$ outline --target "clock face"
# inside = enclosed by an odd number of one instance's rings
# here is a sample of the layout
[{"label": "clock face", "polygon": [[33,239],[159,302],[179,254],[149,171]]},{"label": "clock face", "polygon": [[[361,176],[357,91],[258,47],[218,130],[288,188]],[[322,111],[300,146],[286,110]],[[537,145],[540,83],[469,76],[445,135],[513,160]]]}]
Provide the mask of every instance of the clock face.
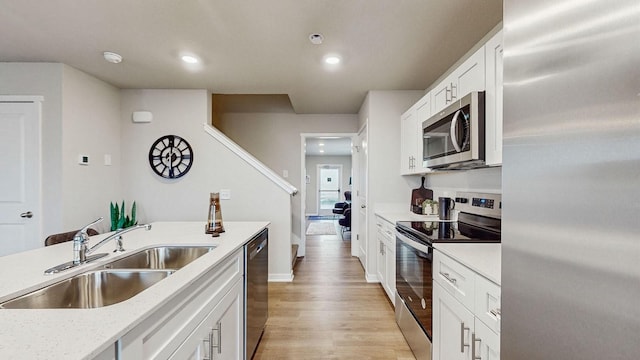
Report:
[{"label": "clock face", "polygon": [[155,173],[162,177],[170,179],[178,178],[186,174],[191,168],[193,161],[193,152],[191,147],[187,141],[180,137],[175,135],[165,135],[156,140],[151,147],[149,153],[149,162],[151,167]]}]

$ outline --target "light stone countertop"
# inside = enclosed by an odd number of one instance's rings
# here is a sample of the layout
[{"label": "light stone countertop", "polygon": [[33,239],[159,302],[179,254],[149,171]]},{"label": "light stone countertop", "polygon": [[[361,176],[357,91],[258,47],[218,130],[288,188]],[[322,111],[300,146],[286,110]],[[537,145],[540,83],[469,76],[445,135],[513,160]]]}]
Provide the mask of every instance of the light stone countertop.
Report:
[{"label": "light stone countertop", "polygon": [[[0,271],[2,278],[0,285],[0,303],[80,273],[91,270],[115,259],[127,256],[139,249],[160,245],[217,245],[216,249],[206,254],[130,299],[117,304],[95,309],[0,309],[0,359],[90,359],[98,355],[174,296],[187,287],[202,275],[239,249],[270,223],[264,222],[224,222],[226,232],[215,238],[204,233],[205,222],[153,222],[151,231],[137,230],[123,235],[125,252],[116,254],[111,252],[115,248],[115,243],[107,243],[96,252],[109,252],[108,257],[53,275],[44,275],[44,270],[72,259],[72,241],[12,255],[0,257]],[[109,234],[100,234],[90,238],[89,246],[95,244]]]},{"label": "light stone countertop", "polygon": [[452,258],[465,265],[476,272],[499,285],[501,284],[501,243],[435,243],[434,248]]}]

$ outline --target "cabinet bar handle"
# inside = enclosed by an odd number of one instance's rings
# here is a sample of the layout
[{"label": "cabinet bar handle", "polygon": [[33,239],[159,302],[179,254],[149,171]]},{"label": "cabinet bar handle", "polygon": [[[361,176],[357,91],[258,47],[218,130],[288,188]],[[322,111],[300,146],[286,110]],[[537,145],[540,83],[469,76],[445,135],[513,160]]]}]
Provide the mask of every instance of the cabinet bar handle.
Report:
[{"label": "cabinet bar handle", "polygon": [[457,281],[457,279],[450,277],[450,274],[448,273],[444,273],[440,272],[440,275],[444,277],[447,280],[454,285],[456,285]]},{"label": "cabinet bar handle", "polygon": [[457,91],[454,95],[454,89],[457,90],[457,88],[457,87],[452,81],[451,83],[451,100],[457,99]]},{"label": "cabinet bar handle", "polygon": [[465,335],[464,337],[465,330],[470,330],[470,328],[465,327],[464,322],[462,322],[461,325],[461,353],[464,353],[465,347],[469,347],[469,344],[465,344],[464,339]]},{"label": "cabinet bar handle", "polygon": [[208,356],[203,357],[202,360],[213,360],[213,330],[215,329],[211,329],[211,330],[208,334],[208,338],[203,339],[203,343],[207,344],[208,342]]},{"label": "cabinet bar handle", "polygon": [[501,309],[499,308],[495,308],[497,309],[490,310],[490,312],[494,317],[499,318],[501,317]]},{"label": "cabinet bar handle", "polygon": [[222,327],[221,322],[218,322],[217,325],[217,329],[215,329],[213,330],[217,330],[217,345],[213,346],[213,348],[217,348],[217,353],[220,354],[221,354],[221,346],[222,336],[221,338]]},{"label": "cabinet bar handle", "polygon": [[477,341],[480,345],[480,350],[482,349],[481,346],[481,339],[477,337],[476,337],[475,333],[472,333],[472,347],[471,345],[472,350],[472,354],[471,359],[474,360],[482,360],[481,358],[481,354],[477,356],[476,355],[476,348],[475,344]]}]

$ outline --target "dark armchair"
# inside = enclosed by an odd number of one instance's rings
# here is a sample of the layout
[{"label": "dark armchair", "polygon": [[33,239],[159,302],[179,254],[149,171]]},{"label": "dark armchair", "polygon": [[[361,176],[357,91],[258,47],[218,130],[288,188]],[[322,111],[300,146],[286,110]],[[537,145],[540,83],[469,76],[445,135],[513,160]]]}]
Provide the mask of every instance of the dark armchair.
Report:
[{"label": "dark armchair", "polygon": [[351,229],[351,209],[352,208],[348,207],[344,210],[343,217],[338,220],[339,225],[341,225],[343,234],[346,231],[350,231]]},{"label": "dark armchair", "polygon": [[345,191],[344,194],[345,198],[345,202],[339,202],[334,204],[334,207],[332,211],[334,215],[342,215],[344,214],[344,210],[350,206],[351,200],[351,191]]}]

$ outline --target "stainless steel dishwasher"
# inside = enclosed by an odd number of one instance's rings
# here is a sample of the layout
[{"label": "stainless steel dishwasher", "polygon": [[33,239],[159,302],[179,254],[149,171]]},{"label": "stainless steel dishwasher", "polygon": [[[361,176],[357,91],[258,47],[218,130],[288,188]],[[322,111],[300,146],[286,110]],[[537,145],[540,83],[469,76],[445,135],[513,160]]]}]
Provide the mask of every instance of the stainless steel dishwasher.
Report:
[{"label": "stainless steel dishwasher", "polygon": [[263,333],[268,316],[268,229],[264,229],[245,245],[245,331],[246,359],[252,358]]}]

